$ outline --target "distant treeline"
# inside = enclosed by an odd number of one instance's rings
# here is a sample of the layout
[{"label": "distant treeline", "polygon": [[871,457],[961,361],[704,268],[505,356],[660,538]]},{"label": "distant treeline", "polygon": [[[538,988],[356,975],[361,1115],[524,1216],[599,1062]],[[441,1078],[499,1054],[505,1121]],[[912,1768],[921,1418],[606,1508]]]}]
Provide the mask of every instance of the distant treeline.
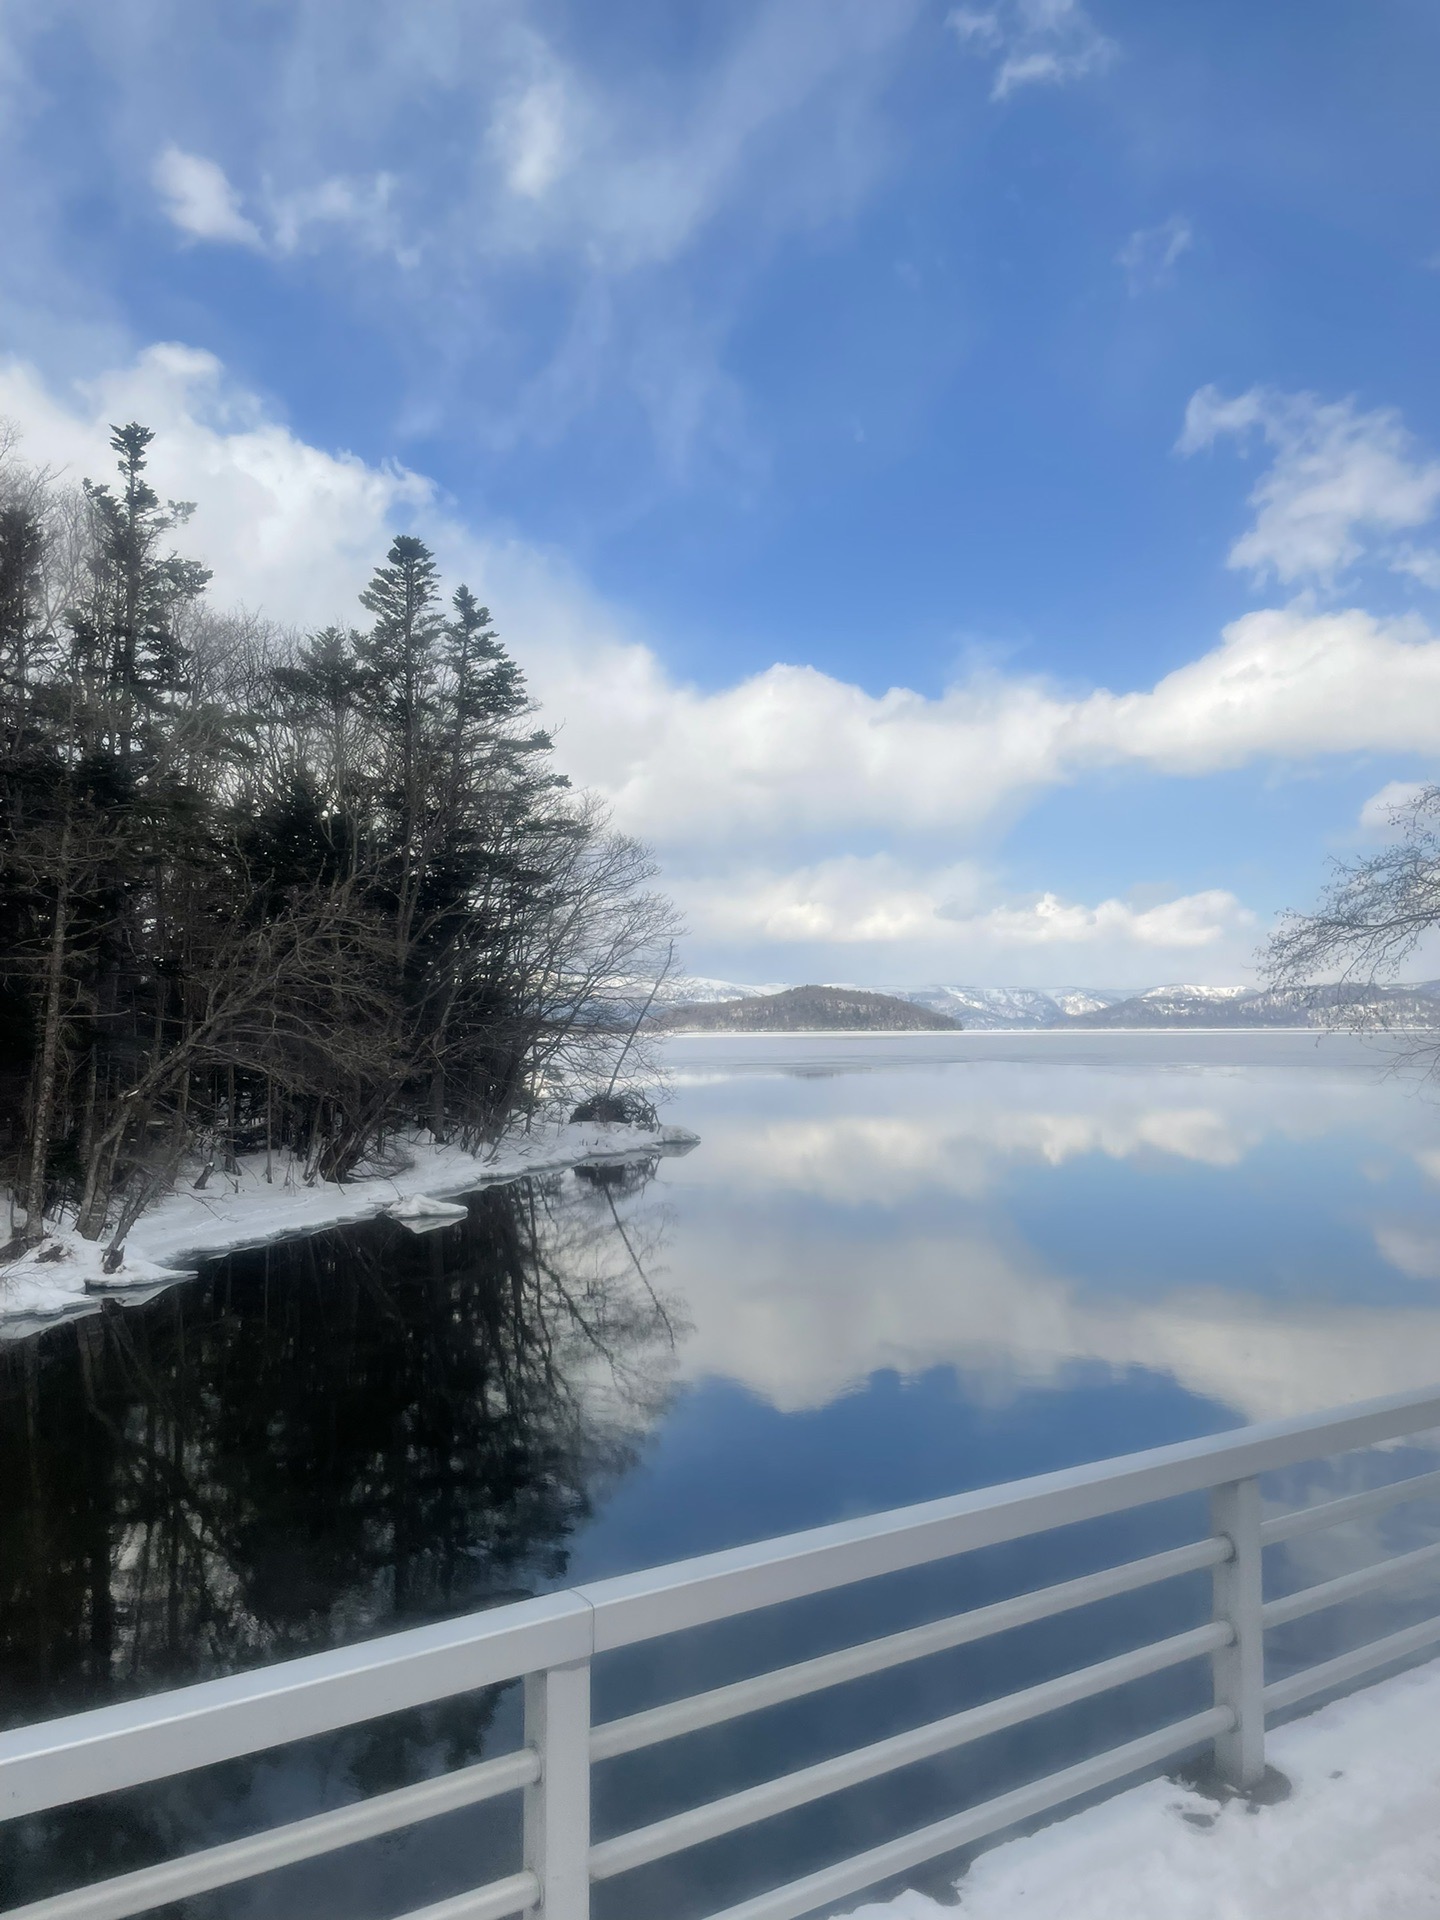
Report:
[{"label": "distant treeline", "polygon": [[523,677],[466,586],[444,601],[432,553],[416,538],[397,537],[360,599],[369,624],[300,636],[206,606],[207,569],[171,551],[170,535],[193,509],[157,498],[145,475],[151,432],[135,423],[114,430],[118,482],[74,488],[0,460],[0,1168],[38,1237],[43,1212],[68,1200],[85,1235],[118,1238],[188,1155],[222,1165],[241,1149],[290,1150],[313,1176],[342,1177],[414,1124],[476,1143],[516,1114],[604,1080],[641,980],[664,952],[672,922],[644,849],[607,831],[604,815],[554,770],[551,738],[536,728]]}]

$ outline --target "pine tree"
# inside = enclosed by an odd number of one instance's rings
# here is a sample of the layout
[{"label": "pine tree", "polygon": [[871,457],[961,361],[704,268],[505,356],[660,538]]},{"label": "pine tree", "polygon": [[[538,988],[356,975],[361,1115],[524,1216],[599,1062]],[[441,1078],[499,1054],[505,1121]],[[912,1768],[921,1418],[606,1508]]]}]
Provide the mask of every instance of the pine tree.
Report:
[{"label": "pine tree", "polygon": [[114,487],[89,484],[72,500],[38,475],[0,490],[0,1088],[0,1159],[36,1233],[62,1196],[88,1235],[118,1238],[189,1153],[205,1172],[252,1142],[290,1148],[312,1176],[342,1178],[417,1121],[475,1142],[586,1074],[619,1029],[607,1010],[669,933],[668,907],[649,892],[644,852],[608,834],[595,806],[570,794],[517,667],[475,596],[461,586],[444,609],[434,557],[419,539],[399,535],[360,598],[373,623],[366,633],[331,626],[303,641],[201,611],[206,569],[167,548],[189,507],[160,501],[145,476],[151,433],[134,424],[113,430],[121,476]]}]

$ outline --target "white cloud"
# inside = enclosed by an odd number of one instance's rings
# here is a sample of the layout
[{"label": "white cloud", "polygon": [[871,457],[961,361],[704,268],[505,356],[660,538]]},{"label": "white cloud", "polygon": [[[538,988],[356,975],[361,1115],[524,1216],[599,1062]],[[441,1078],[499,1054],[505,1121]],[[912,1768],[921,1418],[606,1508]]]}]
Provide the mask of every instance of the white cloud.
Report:
[{"label": "white cloud", "polygon": [[564,84],[558,76],[534,82],[501,103],[490,131],[507,184],[511,191],[529,200],[539,199],[546,193],[566,165],[568,148],[567,121],[570,117]]},{"label": "white cloud", "polygon": [[1402,544],[1394,549],[1390,558],[1390,565],[1396,571],[1410,576],[1428,588],[1440,590],[1440,549],[1415,547],[1409,544]]},{"label": "white cloud", "polygon": [[[18,13],[0,57],[0,90],[9,53],[17,75],[13,110],[0,116],[0,209],[8,244],[0,306],[7,340],[60,365],[96,365],[93,338],[69,358],[55,350],[53,307],[67,329],[122,319],[101,282],[71,273],[53,154],[58,128],[44,46],[58,35],[106,79],[82,130],[83,166],[112,178],[122,198],[153,193],[157,146],[171,143],[163,205],[188,242],[241,246],[274,259],[348,246],[392,258],[402,271],[365,277],[367,320],[399,347],[407,421],[440,421],[463,389],[476,432],[493,446],[558,439],[589,409],[628,398],[652,426],[662,472],[692,472],[707,457],[743,487],[760,457],[725,370],[728,336],[754,278],[746,267],[786,238],[849,216],[890,172],[901,152],[886,93],[928,8],[918,0],[761,0],[718,10],[701,59],[663,35],[647,61],[590,52],[526,0],[361,0],[266,9],[266,31],[234,37],[220,66],[203,10],[139,0],[54,0]],[[727,269],[696,292],[677,268],[724,222]],[[599,314],[577,371],[566,362],[572,313]]]},{"label": "white cloud", "polygon": [[206,157],[190,154],[171,144],[155,160],[152,177],[169,219],[189,238],[262,249],[265,244],[257,226],[243,213],[240,197],[219,165]]},{"label": "white cloud", "polygon": [[1002,971],[1020,955],[1036,953],[1050,974],[1073,966],[1088,977],[1152,979],[1167,959],[1214,951],[1228,974],[1245,965],[1256,934],[1255,918],[1229,891],[1209,890],[1143,906],[1113,897],[1092,905],[1062,899],[1052,892],[1021,900],[998,898],[995,883],[973,862],[959,862],[928,870],[885,854],[862,856],[847,854],[808,864],[764,867],[720,855],[699,874],[681,870],[668,881],[694,936],[731,947],[865,950],[863,963],[871,977],[896,970],[894,951],[902,952],[905,964],[936,977]]},{"label": "white cloud", "polygon": [[[1440,462],[1419,458],[1413,437],[1392,409],[1361,412],[1352,399],[1326,403],[1311,393],[1288,395],[1257,387],[1230,399],[1209,385],[1192,396],[1178,448],[1188,455],[1227,435],[1244,439],[1256,431],[1275,452],[1274,462],[1249,495],[1258,511],[1254,524],[1231,548],[1228,564],[1289,583],[1308,578],[1329,584],[1338,572],[1361,558],[1373,540],[1426,524],[1440,505]],[[1423,578],[1430,558],[1404,549],[1391,552],[1390,563]]]},{"label": "white cloud", "polygon": [[1440,752],[1440,642],[1416,619],[1384,622],[1358,610],[1314,614],[1295,608],[1251,613],[1227,627],[1218,646],[1145,690],[1064,695],[1040,680],[990,674],[973,675],[934,699],[900,687],[877,696],[811,668],[777,665],[719,692],[677,685],[650,650],[632,645],[605,659],[560,653],[547,666],[549,697],[573,718],[566,745],[582,778],[609,791],[622,818],[638,832],[696,846],[798,839],[822,831],[968,832],[1028,795],[1100,767],[1132,766],[1167,774],[1204,774],[1264,758],[1294,760],[1355,751]]},{"label": "white cloud", "polygon": [[312,187],[267,195],[273,250],[281,255],[298,252],[317,231],[344,231],[370,252],[394,251],[403,265],[413,263],[414,252],[397,247],[392,204],[396,186],[395,176],[384,172],[363,179],[334,175]]},{"label": "white cloud", "polygon": [[716,878],[681,883],[678,892],[694,930],[728,941],[819,942],[846,945],[920,941],[953,937],[953,924],[944,917],[957,899],[973,899],[981,883],[977,870],[963,864],[927,874],[908,870],[890,855],[863,856],[844,855],[812,865],[777,872],[749,868]]},{"label": "white cloud", "polygon": [[170,145],[157,158],[151,175],[169,219],[190,239],[240,246],[277,255],[295,254],[317,229],[344,229],[373,252],[393,247],[391,204],[396,183],[393,176],[384,172],[364,180],[334,175],[311,187],[279,193],[269,188],[262,194],[265,229],[243,211],[242,197],[216,162]]},{"label": "white cloud", "polygon": [[[1233,975],[1253,944],[1253,923],[1233,895],[1215,890],[1137,904],[1118,897],[1083,903],[1049,891],[1027,900],[1007,899],[965,855],[976,831],[1039,791],[1110,767],[1195,776],[1259,759],[1301,760],[1360,751],[1440,754],[1440,642],[1416,619],[1384,622],[1360,611],[1259,610],[1230,625],[1214,648],[1144,690],[1067,693],[1036,679],[980,671],[933,698],[902,687],[877,695],[812,668],[778,664],[729,687],[708,691],[676,681],[652,647],[551,553],[461,526],[431,483],[411,471],[309,446],[229,380],[211,355],[169,344],[60,397],[21,363],[0,363],[0,411],[24,429],[26,454],[99,478],[108,472],[107,423],[136,416],[158,429],[153,468],[160,491],[200,502],[186,540],[214,569],[217,601],[242,601],[303,625],[353,617],[356,593],[395,530],[413,526],[432,540],[450,577],[465,577],[495,608],[560,736],[566,770],[608,797],[620,825],[657,843],[695,928],[724,943],[884,949],[891,978],[910,960],[969,957],[999,975],[1010,958],[1075,955],[1090,979],[1164,973],[1157,956],[1197,954]],[[860,843],[935,845],[950,848],[943,860],[835,850]]]},{"label": "white cloud", "polygon": [[1000,4],[984,8],[962,5],[950,12],[949,24],[964,48],[978,55],[998,58],[992,85],[992,98],[999,101],[1026,84],[1060,84],[1103,71],[1117,57],[1117,44],[1098,30],[1079,0],[1000,0]]},{"label": "white cloud", "polygon": [[1130,946],[1177,952],[1213,945],[1232,932],[1251,929],[1255,922],[1230,892],[1212,890],[1141,908],[1112,897],[1093,906],[1067,901],[1050,892],[1022,901],[982,906],[982,895],[993,890],[975,865],[962,862],[932,871],[910,869],[889,854],[866,856],[845,855],[780,872],[751,869],[727,872],[722,879],[680,883],[680,895],[695,929],[729,941],[830,942],[842,945],[930,942],[943,948],[977,948]]},{"label": "white cloud", "polygon": [[137,417],[157,431],[151,467],[161,494],[198,502],[185,542],[214,569],[213,597],[220,605],[244,603],[301,625],[349,618],[360,586],[396,528],[436,503],[432,484],[400,466],[371,467],[351,453],[327,453],[301,440],[225,379],[220,363],[203,351],[167,343],[150,348],[130,366],[77,385],[68,399],[57,398],[23,363],[0,361],[0,413],[22,429],[22,455],[60,467],[70,479],[109,477],[115,459],[107,445],[108,423]]},{"label": "white cloud", "polygon": [[395,464],[379,466],[308,445],[231,382],[212,355],[166,344],[60,398],[20,362],[0,365],[0,410],[24,430],[29,455],[97,475],[108,469],[107,422],[135,414],[156,427],[155,472],[163,490],[201,502],[189,538],[216,569],[216,592],[300,621],[343,617],[387,534],[399,523],[421,523],[452,569],[469,568],[499,606],[504,593],[535,636],[533,676],[566,727],[566,756],[580,778],[607,791],[625,825],[675,844],[748,846],[852,830],[965,833],[1029,793],[1099,767],[1134,766],[1161,773],[1201,774],[1267,757],[1296,760],[1351,751],[1440,752],[1440,641],[1415,617],[1385,622],[1357,609],[1315,613],[1300,607],[1255,611],[1229,625],[1215,648],[1140,691],[1065,694],[1040,679],[977,671],[935,698],[901,687],[876,695],[810,667],[778,664],[722,690],[704,690],[675,681],[655,653],[552,554],[461,528],[428,480]]},{"label": "white cloud", "polygon": [[1193,246],[1194,236],[1190,220],[1179,214],[1175,214],[1155,226],[1133,231],[1116,257],[1117,264],[1124,270],[1129,291],[1134,296],[1173,284],[1175,263]]},{"label": "white cloud", "polygon": [[1158,951],[1183,952],[1215,945],[1230,932],[1254,929],[1255,919],[1229,891],[1211,889],[1141,909],[1113,897],[1093,907],[1063,901],[1049,892],[1032,902],[1017,906],[1000,906],[962,925],[1005,946],[1076,946],[1129,944]]},{"label": "white cloud", "polygon": [[1225,628],[1219,646],[1166,676],[1150,691],[1117,695],[1101,690],[1076,702],[1061,744],[1067,765],[1134,762],[1168,773],[1206,773],[1260,759],[1305,760],[1319,755],[1371,751],[1435,753],[1440,744],[1440,641],[1416,617],[1384,621],[1357,609],[1320,614],[1295,607],[1249,613]]},{"label": "white cloud", "polygon": [[1362,828],[1373,832],[1388,833],[1394,830],[1394,814],[1409,806],[1430,784],[1422,781],[1392,780],[1367,799],[1360,810],[1359,823]]}]

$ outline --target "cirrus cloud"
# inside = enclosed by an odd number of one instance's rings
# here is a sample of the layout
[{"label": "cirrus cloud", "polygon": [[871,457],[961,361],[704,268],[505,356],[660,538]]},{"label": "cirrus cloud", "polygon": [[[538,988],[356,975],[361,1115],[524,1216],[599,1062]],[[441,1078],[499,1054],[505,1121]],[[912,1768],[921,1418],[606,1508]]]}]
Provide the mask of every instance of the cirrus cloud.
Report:
[{"label": "cirrus cloud", "polygon": [[989,7],[957,6],[948,17],[950,28],[967,52],[996,59],[990,98],[999,102],[1023,86],[1054,85],[1087,77],[1108,68],[1119,52],[1115,42],[1100,32],[1079,0],[1003,0]]}]

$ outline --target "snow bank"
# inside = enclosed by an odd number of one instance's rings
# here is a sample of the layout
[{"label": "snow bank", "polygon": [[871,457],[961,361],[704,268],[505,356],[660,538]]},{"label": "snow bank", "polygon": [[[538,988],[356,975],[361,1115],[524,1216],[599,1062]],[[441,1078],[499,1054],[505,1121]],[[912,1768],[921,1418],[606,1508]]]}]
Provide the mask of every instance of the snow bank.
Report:
[{"label": "snow bank", "polygon": [[1293,1783],[1291,1798],[1253,1811],[1241,1800],[1222,1805],[1165,1780],[1152,1781],[982,1856],[959,1884],[959,1909],[912,1891],[889,1903],[852,1909],[848,1920],[980,1920],[1417,1920],[1440,1915],[1440,1662],[1435,1662],[1350,1696],[1270,1734],[1267,1758]]},{"label": "snow bank", "polygon": [[413,1229],[440,1225],[464,1210],[437,1209],[439,1195],[464,1193],[488,1184],[584,1164],[687,1151],[697,1137],[676,1127],[651,1131],[599,1122],[541,1126],[511,1137],[481,1155],[427,1139],[406,1143],[404,1169],[348,1181],[304,1183],[299,1166],[276,1154],[272,1182],[266,1183],[264,1154],[242,1156],[236,1173],[213,1172],[203,1191],[194,1188],[195,1169],[141,1218],[127,1238],[122,1264],[112,1274],[103,1271],[103,1247],[68,1230],[50,1233],[38,1249],[0,1267],[0,1339],[22,1337],[49,1320],[94,1310],[96,1294],[110,1292],[141,1299],[193,1270],[195,1258],[390,1212]]}]

